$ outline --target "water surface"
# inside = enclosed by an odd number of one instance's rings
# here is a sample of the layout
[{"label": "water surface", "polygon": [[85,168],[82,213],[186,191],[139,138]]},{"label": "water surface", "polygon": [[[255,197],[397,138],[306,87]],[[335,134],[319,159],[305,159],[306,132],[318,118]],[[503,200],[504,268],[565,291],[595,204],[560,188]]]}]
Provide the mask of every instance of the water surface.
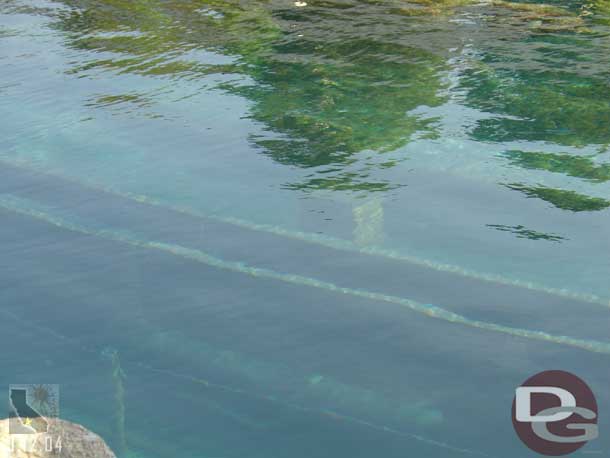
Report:
[{"label": "water surface", "polygon": [[[602,412],[610,406],[608,359],[610,355],[610,149],[610,8],[606,2],[554,1],[550,7],[502,3],[433,7],[400,1],[310,1],[300,7],[289,1],[86,0],[44,1],[6,0],[0,3],[0,114],[1,310],[4,347],[23,351],[5,355],[4,383],[61,382],[63,415],[97,430],[124,457],[211,457],[530,456],[513,433],[508,415],[515,386],[541,369],[571,370],[592,385]],[[602,437],[589,450],[609,450],[602,417]]]}]

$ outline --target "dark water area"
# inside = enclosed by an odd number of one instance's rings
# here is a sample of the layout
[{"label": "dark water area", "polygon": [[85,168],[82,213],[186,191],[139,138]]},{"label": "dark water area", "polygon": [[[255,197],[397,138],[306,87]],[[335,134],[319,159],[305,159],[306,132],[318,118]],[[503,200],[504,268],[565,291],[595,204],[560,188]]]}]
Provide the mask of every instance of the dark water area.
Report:
[{"label": "dark water area", "polygon": [[61,388],[61,416],[94,429],[123,457],[406,457],[535,457],[514,435],[510,410],[516,386],[543,369],[563,369],[582,377],[596,394],[600,415],[600,437],[575,454],[610,454],[607,417],[610,406],[610,6],[606,0],[537,2],[309,1],[64,0],[58,2],[5,0],[0,2],[0,337],[4,350],[1,383],[58,383]]}]

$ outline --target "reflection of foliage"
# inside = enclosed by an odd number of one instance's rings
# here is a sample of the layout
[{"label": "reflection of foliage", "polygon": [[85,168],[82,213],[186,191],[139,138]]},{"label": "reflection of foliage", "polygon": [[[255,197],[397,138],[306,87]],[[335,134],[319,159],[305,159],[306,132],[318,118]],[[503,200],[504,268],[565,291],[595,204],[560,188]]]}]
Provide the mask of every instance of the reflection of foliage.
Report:
[{"label": "reflection of foliage", "polygon": [[[255,102],[251,116],[275,131],[290,135],[286,140],[258,140],[258,144],[264,147],[277,160],[284,163],[309,167],[349,161],[353,154],[364,150],[391,151],[403,146],[416,131],[430,129],[430,120],[424,121],[404,113],[421,105],[439,105],[443,100],[437,96],[440,85],[437,75],[437,65],[443,61],[423,52],[398,46],[391,47],[365,41],[339,45],[317,46],[304,40],[299,46],[288,49],[277,48],[278,53],[310,54],[317,53],[317,59],[325,57],[330,64],[292,63],[270,60],[256,70],[254,86],[231,88]],[[368,49],[361,57],[351,55],[358,49]],[[400,61],[395,63],[382,61],[391,57]]]},{"label": "reflection of foliage", "polygon": [[[525,35],[526,40],[480,42],[478,50],[480,58],[476,64],[462,72],[461,87],[465,94],[465,104],[488,114],[480,118],[471,133],[474,140],[500,142],[526,142],[539,141],[579,147],[592,144],[604,146],[610,143],[610,87],[604,75],[607,71],[607,55],[581,35],[563,33]],[[610,181],[610,165],[596,163],[591,157],[566,154],[512,150],[504,153],[512,164],[528,169],[544,170],[598,183]],[[601,210],[608,207],[609,201],[567,190],[519,184],[512,184],[511,189],[519,190],[529,197],[543,199],[558,208],[576,212]],[[578,11],[579,1],[568,4],[573,11]],[[587,15],[580,12],[579,19],[583,24]]]},{"label": "reflection of foliage", "polygon": [[573,191],[549,188],[541,186],[535,187],[530,187],[519,184],[508,184],[508,188],[522,192],[528,197],[533,198],[539,198],[550,203],[556,207],[565,210],[569,210],[574,212],[591,211],[598,211],[610,207],[610,201],[600,198],[592,197],[580,194]]},{"label": "reflection of foliage", "polygon": [[247,54],[265,51],[269,43],[278,38],[279,29],[275,24],[261,2],[249,1],[240,2],[206,1],[206,5],[213,9],[217,3],[224,10],[219,17],[201,9],[202,3],[182,1],[168,3],[158,0],[63,0],[73,8],[61,14],[56,27],[74,34],[70,45],[85,50],[111,52],[115,55],[93,60],[86,65],[73,70],[79,72],[98,67],[113,69],[117,71],[155,75],[182,76],[195,76],[217,71],[230,70],[231,66],[226,68],[202,64],[185,57],[190,51],[203,48],[222,52]]},{"label": "reflection of foliage", "polygon": [[[159,77],[196,79],[211,74],[244,75],[248,78],[224,78],[223,89],[250,99],[250,117],[264,125],[268,134],[253,136],[251,140],[278,163],[301,167],[337,166],[333,173],[309,177],[305,182],[287,184],[288,188],[370,191],[382,191],[392,188],[387,182],[370,179],[371,171],[396,165],[403,159],[394,157],[386,161],[361,161],[354,156],[364,150],[379,153],[397,150],[416,136],[436,137],[435,119],[425,119],[409,112],[420,106],[438,106],[445,101],[441,76],[449,67],[445,58],[416,43],[390,36],[376,19],[388,18],[395,29],[408,33],[417,21],[447,21],[446,17],[463,8],[486,8],[486,21],[500,26],[516,24],[531,33],[553,30],[576,30],[583,20],[573,9],[536,3],[489,0],[483,7],[478,0],[410,0],[401,3],[309,0],[307,8],[293,8],[291,2],[244,0],[165,1],[159,0],[62,0],[72,8],[60,11],[56,27],[66,32],[71,46],[88,52],[89,60],[71,70],[81,76],[97,69]],[[610,91],[602,80],[563,79],[563,75],[535,72],[494,71],[490,68],[466,73],[467,103],[494,113],[517,116],[523,119],[495,118],[482,121],[473,135],[485,140],[542,139],[573,145],[610,139]],[[146,94],[133,93],[102,96],[94,102],[94,106],[149,106]],[[210,51],[233,57],[219,61],[198,57],[198,51]],[[451,33],[440,34],[440,40],[455,39]],[[440,45],[453,48],[454,40]],[[349,173],[341,168],[348,165],[354,170]],[[598,0],[591,12],[606,0]]]},{"label": "reflection of foliage", "polygon": [[107,107],[115,105],[127,103],[134,104],[141,108],[150,105],[151,101],[140,95],[136,94],[121,94],[117,95],[103,95],[99,97],[91,103],[91,106]]},{"label": "reflection of foliage", "polygon": [[[322,40],[314,32],[303,38],[292,29],[306,23],[315,28],[316,13],[321,16],[343,10],[346,5],[320,1],[314,16],[287,6],[257,2],[206,1],[205,7],[200,3],[181,1],[168,3],[157,0],[126,1],[66,0],[68,4],[78,7],[64,13],[57,27],[73,33],[71,45],[80,49],[104,53],[73,71],[84,72],[97,68],[156,76],[195,77],[213,73],[246,74],[254,84],[248,85],[225,82],[221,88],[252,100],[251,117],[265,125],[275,135],[252,137],[253,141],[278,162],[304,167],[355,163],[354,154],[366,150],[379,152],[392,151],[406,144],[413,135],[434,135],[433,120],[422,120],[406,112],[422,105],[436,106],[445,100],[437,95],[441,86],[439,71],[445,67],[444,59],[428,52],[385,40],[371,27],[345,35],[342,28],[350,26],[353,16],[344,16],[333,26],[319,31],[328,35]],[[377,191],[388,189],[388,183],[369,181],[368,176],[373,164],[355,166],[355,173],[339,173],[287,186],[292,188]],[[205,64],[187,56],[200,48],[237,57],[232,64]],[[125,102],[140,103],[132,94],[99,98],[96,102],[99,107]],[[382,169],[399,161],[386,162]],[[309,7],[317,7],[314,0]]]},{"label": "reflection of foliage", "polygon": [[346,173],[341,173],[328,178],[316,177],[307,179],[301,183],[285,185],[285,189],[314,190],[319,190],[324,189],[338,191],[350,190],[372,192],[387,191],[401,186],[382,181],[373,182],[369,181],[361,181],[358,179],[367,179],[366,174]]},{"label": "reflection of foliage", "polygon": [[591,16],[594,22],[602,24],[610,25],[610,0],[583,0],[581,7],[581,14],[584,16]]},{"label": "reflection of foliage", "polygon": [[528,140],[553,141],[559,144],[581,146],[589,143],[604,144],[610,142],[610,88],[606,81],[559,72],[516,71],[512,70],[482,71],[479,69],[466,72],[464,85],[470,88],[466,102],[483,110],[510,116],[482,120],[473,133],[474,137],[480,140],[503,141]]},{"label": "reflection of foliage", "polygon": [[558,6],[538,3],[530,3],[514,2],[503,0],[492,0],[492,5],[510,10],[515,13],[514,19],[527,22],[529,27],[539,32],[576,31],[580,30],[584,23],[581,17],[566,9]]},{"label": "reflection of foliage", "polygon": [[[467,93],[466,102],[469,106],[497,115],[480,121],[472,134],[477,140],[492,141],[547,141],[572,146],[581,146],[589,144],[606,144],[610,142],[610,87],[606,76],[608,63],[603,40],[593,47],[589,34],[585,37],[564,32],[550,34],[532,33],[524,36],[525,40],[479,42],[477,46],[482,58],[480,63],[464,72],[461,85]],[[588,26],[592,25],[583,10],[578,8],[592,2],[566,2],[579,20]]]},{"label": "reflection of foliage", "polygon": [[563,174],[596,182],[605,182],[610,180],[610,164],[605,164],[597,165],[589,157],[576,156],[568,154],[559,154],[536,152],[512,151],[507,151],[506,155],[514,165],[529,169],[545,170],[550,172]]},{"label": "reflection of foliage", "polygon": [[[562,7],[547,4],[500,0],[488,0],[485,5],[513,13],[509,20],[528,22],[530,27],[539,31],[576,30],[584,24],[581,17]],[[481,6],[481,0],[409,0],[407,5],[400,8],[400,13],[410,16],[423,16],[428,15],[451,14],[457,7],[474,6]]]},{"label": "reflection of foliage", "polygon": [[566,239],[558,235],[544,233],[528,229],[522,225],[512,226],[492,224],[488,224],[487,227],[493,228],[500,231],[505,232],[509,232],[515,234],[517,238],[526,238],[532,240],[545,240],[555,242],[559,242]]}]

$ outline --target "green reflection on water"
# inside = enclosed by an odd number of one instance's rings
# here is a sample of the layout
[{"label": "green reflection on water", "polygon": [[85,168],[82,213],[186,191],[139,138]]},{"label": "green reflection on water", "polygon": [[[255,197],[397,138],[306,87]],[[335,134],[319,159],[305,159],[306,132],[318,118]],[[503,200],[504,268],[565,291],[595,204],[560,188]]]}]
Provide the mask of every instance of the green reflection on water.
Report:
[{"label": "green reflection on water", "polygon": [[507,187],[514,190],[520,191],[530,198],[538,198],[548,202],[560,209],[574,212],[595,211],[603,210],[610,207],[610,200],[594,197],[587,196],[573,191],[550,188],[542,186],[527,186],[519,184],[509,184]]},{"label": "green reflection on water", "polygon": [[[221,88],[251,100],[250,118],[264,125],[269,135],[251,137],[254,144],[279,163],[302,167],[341,166],[324,169],[297,182],[287,183],[285,188],[302,190],[323,189],[369,193],[393,189],[401,184],[371,178],[372,171],[394,167],[406,159],[405,155],[379,163],[354,157],[365,150],[378,154],[398,150],[415,138],[439,138],[434,119],[408,113],[421,106],[437,107],[448,101],[442,76],[451,69],[446,56],[394,40],[369,24],[353,26],[363,12],[355,10],[366,6],[371,17],[403,16],[399,23],[407,34],[421,19],[444,23],[461,8],[476,3],[471,0],[426,1],[374,3],[313,1],[303,10],[281,2],[208,1],[204,2],[143,0],[125,1],[64,0],[73,8],[60,14],[56,27],[71,34],[70,46],[94,52],[93,59],[74,67],[73,72],[83,75],[97,68],[144,75],[196,78],[211,74],[243,75],[250,79],[222,83]],[[478,67],[465,76],[469,104],[497,113],[521,116],[529,120],[497,119],[481,121],[474,134],[477,139],[501,141],[519,138],[554,140],[571,146],[606,140],[610,121],[603,125],[610,112],[605,100],[596,96],[606,85],[598,82],[589,87],[579,79],[570,91],[558,93],[543,75],[538,82],[528,74],[510,77],[514,84],[507,85],[505,75],[489,68],[484,73]],[[535,30],[576,30],[582,23],[582,14],[560,6],[495,0],[486,5],[490,12],[503,11],[497,20],[522,23]],[[139,93],[100,96],[93,104],[103,108],[123,101],[141,106],[148,103]],[[217,51],[237,58],[233,63],[206,63],[188,54],[198,50]],[[550,108],[557,103],[564,107],[560,114]],[[530,104],[534,95],[545,103]],[[591,14],[598,4],[585,10]]]},{"label": "green reflection on water", "polygon": [[[340,163],[349,165],[353,154],[365,150],[381,152],[392,151],[408,143],[414,133],[424,130],[433,135],[431,120],[422,120],[404,113],[421,105],[436,106],[444,100],[437,95],[441,85],[436,71],[443,60],[422,51],[398,46],[382,45],[366,40],[337,45],[323,46],[305,42],[283,50],[286,54],[317,55],[318,59],[328,58],[333,64],[269,62],[259,67],[254,75],[257,84],[246,87],[235,87],[230,89],[255,101],[251,116],[274,131],[289,135],[288,139],[260,139],[255,142],[278,162],[306,167]],[[309,180],[306,187],[323,187],[327,185],[334,189],[349,187],[349,183],[357,179],[355,175],[343,174],[340,178]],[[360,57],[352,55],[363,49],[369,51]],[[377,189],[376,185],[364,185],[365,189]],[[383,62],[393,56],[398,62]]]},{"label": "green reflection on water", "polygon": [[467,99],[468,103],[481,109],[510,117],[499,117],[480,121],[472,136],[478,140],[503,142],[523,140],[534,141],[549,141],[563,145],[580,147],[590,144],[610,144],[610,91],[606,80],[582,76],[559,71],[553,72],[536,70],[528,71],[502,70],[470,71],[466,74],[465,85],[469,87]]},{"label": "green reflection on water", "polygon": [[600,183],[610,180],[610,164],[603,164],[597,165],[591,158],[566,154],[560,154],[537,152],[514,151],[506,152],[506,154],[512,164],[529,169],[533,169],[544,170],[555,173],[559,173]]},{"label": "green reflection on water", "polygon": [[[542,3],[492,0],[482,5],[471,0],[413,0],[409,2],[309,1],[306,8],[297,8],[292,2],[258,1],[63,0],[70,8],[53,13],[57,19],[53,26],[65,33],[67,46],[85,52],[82,59],[77,59],[68,73],[95,78],[100,72],[137,74],[146,77],[196,80],[211,75],[223,75],[223,82],[216,87],[249,100],[249,117],[264,130],[249,138],[257,150],[281,164],[313,171],[284,184],[285,189],[304,191],[325,190],[366,194],[383,193],[405,185],[387,172],[413,156],[403,148],[414,140],[443,141],[438,118],[424,115],[416,109],[441,107],[450,99],[452,88],[446,76],[455,72],[465,105],[490,115],[478,120],[469,137],[484,142],[540,141],[573,147],[610,144],[610,98],[605,61],[597,62],[593,38],[603,45],[607,41],[598,28],[610,10],[607,0]],[[588,159],[568,154],[509,152],[510,163],[528,169],[545,170],[597,183],[607,182],[608,165],[588,163]],[[526,196],[549,200],[556,208],[576,211],[605,209],[605,200],[568,190],[532,187],[528,180]],[[132,90],[125,93],[97,94],[88,101],[90,107],[141,113],[155,103],[156,95]],[[456,38],[455,18],[482,16],[477,35]],[[461,67],[449,58],[449,48],[458,53],[467,41],[477,55]],[[217,53],[230,59],[202,57],[201,52]],[[431,38],[422,40],[420,31]]]},{"label": "green reflection on water", "polygon": [[558,235],[550,234],[537,231],[529,229],[522,225],[512,226],[493,224],[489,224],[486,226],[493,228],[502,232],[507,232],[515,234],[516,237],[520,238],[524,238],[532,240],[545,240],[555,242],[559,242],[566,239]]},{"label": "green reflection on water", "polygon": [[[61,17],[58,27],[76,34],[70,44],[79,49],[114,54],[92,60],[75,68],[73,72],[82,73],[98,68],[149,75],[170,75],[176,77],[194,77],[214,73],[228,73],[250,77],[252,84],[228,83],[220,85],[226,91],[243,96],[252,101],[251,118],[265,125],[272,135],[264,138],[253,137],[252,141],[277,162],[305,167],[354,163],[353,154],[367,150],[379,152],[392,151],[408,143],[414,133],[434,137],[433,120],[423,120],[406,113],[422,105],[438,106],[446,99],[438,95],[442,86],[439,75],[445,64],[442,58],[426,51],[380,40],[369,29],[343,38],[339,32],[322,42],[314,37],[304,37],[291,26],[307,19],[305,14],[274,5],[275,9],[264,3],[205,2],[206,8],[195,2],[150,2],[110,2],[110,6],[102,9],[96,2],[79,2],[80,7]],[[357,173],[341,171],[286,185],[292,189],[321,189],[371,191],[384,191],[394,187],[384,181],[368,181],[369,165],[361,165]],[[234,64],[204,64],[188,58],[185,54],[196,49],[219,51],[239,58]],[[100,106],[126,101],[137,102],[137,94],[104,96],[95,102]],[[398,161],[385,161],[381,168],[393,167]],[[323,4],[330,9],[341,5]]]}]

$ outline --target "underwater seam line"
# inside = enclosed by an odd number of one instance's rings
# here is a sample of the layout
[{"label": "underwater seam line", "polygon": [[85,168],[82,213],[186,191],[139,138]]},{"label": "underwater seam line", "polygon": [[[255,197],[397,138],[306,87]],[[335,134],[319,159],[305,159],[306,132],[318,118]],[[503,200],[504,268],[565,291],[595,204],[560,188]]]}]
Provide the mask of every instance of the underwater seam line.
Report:
[{"label": "underwater seam line", "polygon": [[[407,439],[414,440],[433,446],[463,454],[491,458],[495,457],[486,453],[474,450],[461,448],[416,434],[408,433],[384,425],[380,425],[360,418],[342,414],[334,410],[309,408],[298,404],[283,401],[272,395],[265,395],[251,392],[226,385],[215,383],[205,379],[164,369],[159,369],[142,362],[135,362],[134,365],[144,370],[183,380],[210,388],[214,388],[229,393],[273,403],[291,409],[300,411],[305,413],[323,415],[332,419],[340,420],[397,436]],[[82,351],[92,354],[104,356],[107,347],[100,352],[83,345],[75,339],[64,336],[49,328],[22,319],[13,313],[5,310],[0,310],[0,314],[22,325],[47,334],[65,343],[77,346]]]},{"label": "underwater seam line", "polygon": [[275,396],[265,395],[253,394],[244,390],[210,382],[207,380],[173,371],[154,368],[141,363],[137,365],[148,370],[170,376],[176,378],[184,379],[196,384],[217,388],[222,390],[279,404],[289,408],[307,413],[320,414],[335,420],[341,420],[376,430],[385,432],[405,438],[411,439],[444,449],[460,453],[491,458],[492,456],[480,451],[465,449],[453,446],[446,443],[415,434],[408,433],[383,425],[379,425],[353,416],[345,415],[329,409],[315,409],[292,403],[278,400]]},{"label": "underwater seam line", "polygon": [[550,334],[545,332],[511,327],[490,322],[474,320],[431,304],[422,304],[411,299],[363,290],[339,286],[332,283],[305,276],[277,272],[269,269],[249,266],[243,262],[235,261],[226,261],[199,250],[168,243],[144,240],[120,231],[109,229],[96,230],[68,221],[61,217],[31,207],[32,203],[24,199],[5,194],[0,196],[0,207],[21,214],[41,220],[57,227],[143,248],[154,249],[217,268],[251,276],[281,281],[286,283],[300,285],[371,300],[396,304],[429,317],[478,329],[539,341],[561,344],[596,353],[610,354],[610,342],[604,342]]},{"label": "underwater seam line", "polygon": [[446,272],[491,283],[517,287],[528,290],[540,292],[559,297],[577,300],[610,308],[610,299],[593,294],[573,291],[551,287],[536,283],[518,279],[511,279],[498,274],[488,274],[456,265],[434,261],[413,255],[409,255],[392,250],[379,247],[362,247],[351,241],[334,237],[287,229],[280,226],[258,223],[235,217],[207,214],[192,208],[174,204],[145,195],[124,191],[105,185],[72,177],[57,171],[50,172],[20,161],[8,160],[3,157],[0,161],[16,167],[59,178],[94,190],[99,191],[151,206],[167,209],[193,217],[211,220],[259,232],[264,232],[329,248],[343,251],[359,253],[413,264],[441,272]]}]

